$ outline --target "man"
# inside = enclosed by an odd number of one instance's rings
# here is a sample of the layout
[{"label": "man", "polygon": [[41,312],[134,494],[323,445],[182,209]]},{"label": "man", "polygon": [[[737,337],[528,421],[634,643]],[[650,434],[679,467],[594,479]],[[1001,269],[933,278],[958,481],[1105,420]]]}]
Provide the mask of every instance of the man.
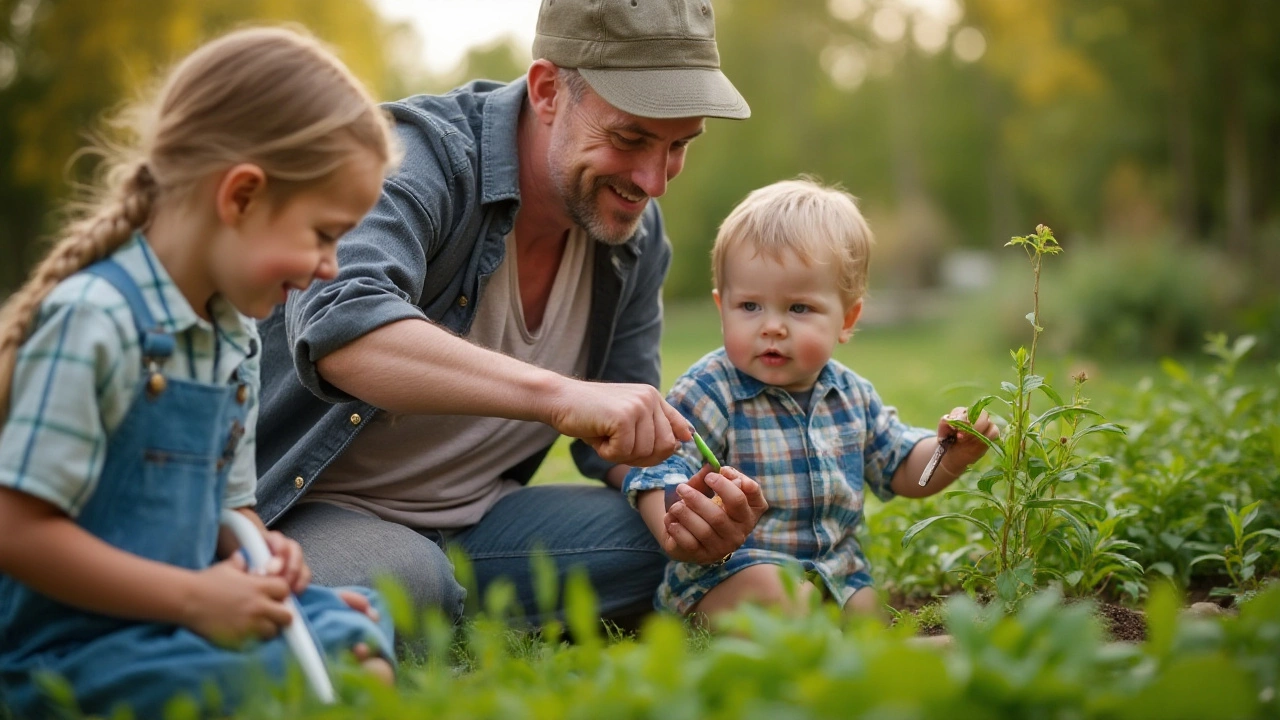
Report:
[{"label": "man", "polygon": [[[263,324],[263,391],[259,436],[259,512],[266,521],[301,542],[319,584],[367,584],[378,574],[391,573],[419,604],[436,604],[457,618],[466,598],[441,547],[459,547],[470,556],[481,589],[500,576],[512,579],[526,614],[538,620],[529,562],[533,552],[546,551],[563,573],[576,564],[586,568],[606,617],[648,610],[666,557],[617,489],[629,465],[654,465],[691,438],[688,424],[655,388],[660,380],[661,286],[672,255],[654,199],[682,169],[688,144],[703,131],[704,117],[746,118],[750,109],[719,69],[711,7],[706,0],[670,2],[543,0],[529,73],[507,86],[480,80],[443,96],[418,96],[390,105],[405,155],[399,174],[386,181],[378,206],[339,244],[340,276],[291,295],[286,306]],[[756,482],[711,475],[707,483],[726,503],[680,523],[681,553],[712,563],[740,545],[766,507]],[[576,438],[572,452],[582,472],[615,487],[523,486],[560,433]]]}]

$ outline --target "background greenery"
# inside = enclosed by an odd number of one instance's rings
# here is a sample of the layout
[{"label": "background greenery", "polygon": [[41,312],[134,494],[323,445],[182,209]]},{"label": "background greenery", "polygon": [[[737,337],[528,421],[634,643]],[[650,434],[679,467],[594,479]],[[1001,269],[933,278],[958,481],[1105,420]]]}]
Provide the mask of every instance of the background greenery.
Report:
[{"label": "background greenery", "polygon": [[[1073,303],[1058,308],[1072,327],[1057,337],[1060,347],[1118,358],[1195,351],[1206,329],[1257,334],[1260,357],[1276,355],[1280,295],[1272,281],[1280,267],[1280,174],[1272,158],[1280,156],[1280,7],[1270,0],[720,0],[716,6],[722,65],[753,106],[749,122],[713,121],[663,203],[677,255],[667,290],[669,300],[704,297],[708,284],[708,251],[719,221],[751,188],[805,171],[842,184],[860,197],[879,239],[872,281],[891,318],[929,317],[934,289],[959,284],[1001,283],[958,262],[957,250],[989,255],[1008,238],[1044,221],[1072,251],[1071,272],[1061,274]],[[38,255],[73,180],[86,178],[92,163],[67,164],[96,118],[203,39],[246,22],[299,22],[338,47],[344,58],[381,98],[442,91],[470,77],[515,78],[529,61],[528,48],[504,43],[477,49],[449,76],[432,75],[419,65],[418,41],[410,28],[381,19],[372,0],[0,0],[0,296],[11,290]]]}]

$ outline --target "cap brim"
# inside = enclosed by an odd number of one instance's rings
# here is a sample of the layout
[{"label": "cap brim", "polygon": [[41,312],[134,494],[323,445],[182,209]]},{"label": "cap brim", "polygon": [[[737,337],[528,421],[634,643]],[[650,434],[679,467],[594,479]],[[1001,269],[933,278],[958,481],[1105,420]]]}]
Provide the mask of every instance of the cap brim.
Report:
[{"label": "cap brim", "polygon": [[614,68],[578,68],[581,75],[600,96],[616,108],[640,117],[659,118],[712,117],[744,120],[750,116],[750,109],[745,100],[722,72],[715,68],[673,68],[620,69]]}]

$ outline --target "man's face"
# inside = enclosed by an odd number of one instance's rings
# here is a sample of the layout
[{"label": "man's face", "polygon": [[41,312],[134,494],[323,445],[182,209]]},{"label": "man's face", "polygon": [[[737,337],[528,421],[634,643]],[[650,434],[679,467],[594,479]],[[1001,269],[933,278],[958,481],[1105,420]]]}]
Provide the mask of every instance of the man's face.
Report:
[{"label": "man's face", "polygon": [[638,117],[614,108],[587,87],[578,101],[567,100],[565,111],[555,118],[548,155],[550,176],[570,218],[596,241],[615,245],[624,243],[634,234],[649,200],[665,194],[667,182],[682,171],[687,145],[703,131],[704,118],[655,119]]}]

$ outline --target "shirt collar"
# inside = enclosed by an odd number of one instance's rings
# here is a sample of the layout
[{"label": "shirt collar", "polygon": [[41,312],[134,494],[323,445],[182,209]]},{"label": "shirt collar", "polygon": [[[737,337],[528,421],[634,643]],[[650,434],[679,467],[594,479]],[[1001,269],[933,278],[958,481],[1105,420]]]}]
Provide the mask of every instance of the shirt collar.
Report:
[{"label": "shirt collar", "polygon": [[[782,389],[765,383],[747,374],[731,364],[727,363],[732,370],[729,379],[730,391],[735,402],[742,402],[753,398],[765,392],[771,388]],[[847,384],[843,374],[835,372],[834,361],[830,360],[822,368],[813,388],[813,401],[825,397],[829,389],[835,389],[843,394],[847,394]]]},{"label": "shirt collar", "polygon": [[[172,279],[167,270],[155,255],[144,235],[138,232],[113,255],[115,260],[139,287],[149,310],[164,331],[171,334],[178,334],[196,327],[205,332],[215,333],[214,324],[199,317]],[[242,315],[221,295],[215,295],[209,305],[221,340],[228,343],[248,357],[256,353],[255,343],[251,342],[253,335],[247,326],[250,320]]]}]

